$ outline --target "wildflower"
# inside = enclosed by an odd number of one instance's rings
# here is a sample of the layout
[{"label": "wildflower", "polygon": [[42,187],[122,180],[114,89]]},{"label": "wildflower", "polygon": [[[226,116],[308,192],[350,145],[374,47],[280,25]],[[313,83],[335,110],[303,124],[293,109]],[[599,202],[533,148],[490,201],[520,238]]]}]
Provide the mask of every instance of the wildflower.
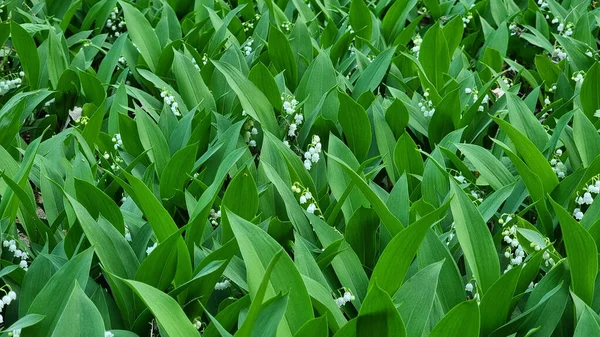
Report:
[{"label": "wildflower", "polygon": [[195,320],[194,323],[194,327],[198,330],[200,330],[202,326],[202,322],[198,320]]},{"label": "wildflower", "polygon": [[314,214],[314,213],[316,209],[316,205],[313,203],[311,203],[307,208],[307,212],[312,213],[310,214]]},{"label": "wildflower", "polygon": [[25,270],[26,272],[28,269],[28,264],[26,260],[21,260],[19,264],[19,267]]},{"label": "wildflower", "polygon": [[222,282],[217,282],[214,288],[216,290],[224,290],[230,287],[231,284],[229,280],[228,281],[227,279]]},{"label": "wildflower", "polygon": [[147,255],[150,255],[155,248],[157,247],[157,243],[156,242],[151,246],[149,246],[146,250]]},{"label": "wildflower", "polygon": [[470,292],[474,291],[473,290],[473,284],[471,283],[467,283],[465,287],[465,291]]}]

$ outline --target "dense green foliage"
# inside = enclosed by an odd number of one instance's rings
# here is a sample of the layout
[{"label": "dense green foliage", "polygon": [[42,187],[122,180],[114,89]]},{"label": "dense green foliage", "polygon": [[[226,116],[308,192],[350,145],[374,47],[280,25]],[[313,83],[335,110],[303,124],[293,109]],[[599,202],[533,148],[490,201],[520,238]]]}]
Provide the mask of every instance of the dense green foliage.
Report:
[{"label": "dense green foliage", "polygon": [[600,336],[600,283],[597,279],[600,236],[600,71],[598,48],[600,11],[591,0],[376,0],[131,0],[0,0],[0,218],[1,248],[0,335],[13,337],[258,336],[390,336],[411,337]]}]

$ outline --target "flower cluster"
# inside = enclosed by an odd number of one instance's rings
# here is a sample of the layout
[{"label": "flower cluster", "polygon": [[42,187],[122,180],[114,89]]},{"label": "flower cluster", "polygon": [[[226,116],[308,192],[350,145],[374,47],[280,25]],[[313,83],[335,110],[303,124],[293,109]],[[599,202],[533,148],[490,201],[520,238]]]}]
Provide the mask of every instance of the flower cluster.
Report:
[{"label": "flower cluster", "polygon": [[449,233],[448,231],[448,236],[446,240],[446,245],[450,245],[451,241],[454,239],[455,235],[455,222],[453,221],[450,228]]},{"label": "flower cluster", "polygon": [[4,95],[5,94],[9,91],[16,88],[20,87],[22,83],[22,78],[24,77],[25,73],[22,71],[19,72],[19,77],[17,77],[13,79],[7,79],[9,80],[4,79],[0,80],[0,95]]},{"label": "flower cluster", "polygon": [[293,122],[290,122],[287,135],[289,137],[296,137],[299,126],[303,123],[304,117],[301,113],[296,113],[297,111],[299,102],[291,95],[283,93],[281,97],[283,102],[283,106],[282,111],[286,113],[286,117],[293,116]]},{"label": "flower cluster", "polygon": [[55,103],[55,98],[53,98],[49,100],[44,103],[45,108],[46,107],[50,107],[53,104]]},{"label": "flower cluster", "polygon": [[412,40],[414,46],[413,46],[411,50],[415,56],[416,57],[418,57],[419,56],[420,46],[421,45],[423,40],[419,34],[417,34]]},{"label": "flower cluster", "polygon": [[213,226],[215,227],[219,225],[219,220],[221,217],[221,211],[219,210],[215,211],[215,209],[211,209],[209,213],[209,219],[212,225]]},{"label": "flower cluster", "polygon": [[[1,313],[4,307],[9,305],[12,301],[16,300],[17,296],[17,295],[14,291],[10,290],[11,291],[7,292],[3,289],[1,290],[5,292],[5,295],[1,298],[0,303],[0,311]],[[0,313],[0,324],[4,322],[3,316]],[[20,328],[18,332],[20,335]]]},{"label": "flower cluster", "polygon": [[281,24],[281,28],[286,32],[290,32],[292,28],[293,24],[289,21],[286,21]]},{"label": "flower cluster", "polygon": [[181,114],[179,110],[179,104],[175,101],[175,97],[166,89],[161,90],[161,96],[166,104],[167,104],[175,116],[179,117]]},{"label": "flower cluster", "polygon": [[109,36],[118,37],[120,36],[120,34],[126,31],[126,24],[123,18],[120,14],[118,7],[114,7],[113,11],[111,12],[110,17],[106,22],[106,26],[109,31]]},{"label": "flower cluster", "polygon": [[343,306],[347,303],[355,300],[355,297],[350,290],[350,289],[344,287],[343,289],[342,287],[343,293],[339,292],[340,296],[335,298],[335,302],[337,306],[341,308]]},{"label": "flower cluster", "polygon": [[[504,255],[508,260],[509,258],[509,263],[506,268],[505,273],[514,267],[521,265],[525,261],[526,253],[519,241],[517,235],[517,229],[516,225],[509,226],[511,227],[506,226],[502,233],[503,237],[503,241],[508,244],[505,250]],[[500,224],[504,224],[509,223],[512,219],[511,215],[506,215],[506,219],[500,218],[499,221]],[[538,246],[534,246],[536,251],[542,248]]]},{"label": "flower cluster", "polygon": [[551,56],[555,62],[559,62],[564,59],[568,58],[568,56],[565,51],[561,48],[557,46],[555,46],[551,55]]},{"label": "flower cluster", "polygon": [[156,242],[151,246],[147,247],[146,251],[147,255],[150,255],[155,248],[157,247],[157,243]]},{"label": "flower cluster", "polygon": [[126,240],[130,242],[132,241],[132,237],[128,226],[126,224],[125,229],[125,234],[124,236]]},{"label": "flower cluster", "polygon": [[[557,27],[557,31],[558,31],[560,35],[569,37],[572,36],[574,27],[573,23],[568,23],[565,25],[562,21]],[[554,24],[554,19],[553,22]]]},{"label": "flower cluster", "polygon": [[[111,170],[116,171],[120,169],[120,165],[119,164],[123,162],[123,159],[121,157],[117,156],[114,157],[114,162],[110,165]],[[107,152],[106,152],[103,154],[103,158],[108,161],[109,159],[110,161],[111,155]],[[117,141],[118,141],[121,139],[119,138]]]},{"label": "flower cluster", "polygon": [[581,196],[579,191],[575,199],[577,206],[573,211],[573,215],[575,219],[579,221],[583,218],[585,214],[585,210],[594,202],[594,195],[598,195],[600,192],[600,181],[597,176],[591,179],[590,184],[583,188],[584,193]]},{"label": "flower cluster", "polygon": [[118,149],[123,147],[123,143],[121,137],[122,136],[118,133],[114,135],[111,140],[114,144],[113,146],[115,150],[119,150]]},{"label": "flower cluster", "polygon": [[521,29],[519,27],[517,23],[513,22],[509,25],[510,35],[512,36],[519,35],[521,33]]},{"label": "flower cluster", "polygon": [[574,73],[571,78],[573,80],[577,83],[582,83],[584,79],[584,75],[583,71],[579,71],[575,73]]},{"label": "flower cluster", "polygon": [[554,260],[551,256],[549,252],[547,250],[543,253],[542,257],[544,261],[545,266],[548,267],[552,267],[555,265],[555,261]]},{"label": "flower cluster", "polygon": [[194,327],[198,330],[200,330],[202,327],[202,322],[200,320],[196,319],[195,319],[193,323]]},{"label": "flower cluster", "polygon": [[424,97],[418,104],[418,105],[420,109],[423,113],[425,117],[432,117],[435,112],[435,107],[433,107],[433,102],[428,98],[430,94],[429,93],[429,89],[428,89],[424,92],[423,97]]},{"label": "flower cluster", "polygon": [[253,43],[254,42],[252,37],[249,37],[248,39],[242,46],[244,53],[245,56],[249,56],[252,53],[253,49],[252,47]]},{"label": "flower cluster", "polygon": [[[244,32],[248,32],[253,29],[254,29],[254,25],[255,25],[253,21],[244,21],[246,22],[242,22],[242,27],[243,25]],[[261,17],[260,14],[256,13],[254,19],[254,21],[258,21],[260,18]]]},{"label": "flower cluster", "polygon": [[13,253],[14,257],[20,259],[19,266],[21,268],[26,271],[28,270],[28,264],[27,260],[29,257],[27,253],[23,250],[19,249],[18,245],[21,241],[16,241],[13,239],[9,240],[4,240],[2,245],[6,248],[8,248],[9,252]]},{"label": "flower cluster", "polygon": [[83,126],[87,125],[89,121],[89,117],[85,116],[81,116],[76,119],[75,118],[75,123],[79,125]]},{"label": "flower cluster", "polygon": [[463,23],[463,27],[466,28],[467,24],[473,19],[472,13],[470,12],[468,12],[465,17],[462,18]]},{"label": "flower cluster", "polygon": [[322,213],[320,209],[317,204],[317,202],[308,188],[304,188],[299,182],[295,182],[292,186],[292,191],[300,195],[299,200],[300,204],[304,205],[308,204],[306,208],[307,212],[314,214],[317,210],[320,214]]},{"label": "flower cluster", "polygon": [[474,278],[472,278],[465,286],[465,291],[471,295],[471,299],[472,298],[476,300],[479,305],[480,303],[480,296],[477,289],[476,282]]},{"label": "flower cluster", "polygon": [[552,159],[550,161],[551,167],[552,165],[552,170],[555,172],[560,179],[564,178],[566,173],[567,169],[566,165],[561,161],[560,156],[562,156],[563,152],[561,149],[557,149],[554,154]]},{"label": "flower cluster", "polygon": [[[252,138],[258,134],[258,130],[254,125],[254,120],[250,118],[244,123],[243,129],[245,130],[244,133],[244,139],[247,144],[251,147],[256,147],[257,144],[255,139]],[[245,111],[243,111],[242,114],[245,115]]]},{"label": "flower cluster", "polygon": [[322,148],[320,141],[320,137],[318,135],[314,135],[308,149],[304,154],[304,165],[307,170],[311,169],[313,163],[317,163],[319,161]]},{"label": "flower cluster", "polygon": [[227,279],[225,279],[225,280],[221,282],[217,282],[215,285],[214,289],[217,290],[223,290],[227,289],[231,286],[231,282]]},{"label": "flower cluster", "polygon": [[[197,63],[196,59],[192,57],[192,63],[196,70],[199,71],[201,70],[199,65]],[[205,62],[204,64],[206,64]]]},{"label": "flower cluster", "polygon": [[540,7],[542,10],[548,8],[548,3],[546,1],[542,0],[538,0],[537,3]]}]

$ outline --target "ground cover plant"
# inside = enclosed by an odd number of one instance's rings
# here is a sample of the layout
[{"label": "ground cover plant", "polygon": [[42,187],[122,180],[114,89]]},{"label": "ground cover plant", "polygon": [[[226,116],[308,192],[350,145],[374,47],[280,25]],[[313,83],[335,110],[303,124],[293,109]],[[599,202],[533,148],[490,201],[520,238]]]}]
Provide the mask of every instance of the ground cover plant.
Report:
[{"label": "ground cover plant", "polygon": [[598,46],[600,12],[594,0],[401,0],[236,0],[0,0],[0,277],[0,335],[17,337],[72,336],[110,337],[157,336],[390,336],[411,337],[600,336],[600,283],[597,279],[600,234],[600,69]]}]

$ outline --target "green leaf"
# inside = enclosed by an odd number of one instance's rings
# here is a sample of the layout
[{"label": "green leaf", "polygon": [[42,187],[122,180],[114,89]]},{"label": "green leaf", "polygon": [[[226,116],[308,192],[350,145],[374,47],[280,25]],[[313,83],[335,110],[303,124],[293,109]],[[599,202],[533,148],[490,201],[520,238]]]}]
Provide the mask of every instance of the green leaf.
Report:
[{"label": "green leaf", "polygon": [[141,12],[133,6],[123,1],[119,1],[123,11],[127,28],[132,41],[137,47],[144,60],[152,71],[154,71],[158,65],[161,52],[160,43],[153,28]]},{"label": "green leaf", "polygon": [[358,174],[344,162],[340,159],[328,153],[328,158],[339,164],[350,177],[366,198],[371,204],[374,210],[376,211],[382,222],[390,234],[395,235],[401,231],[404,227],[402,223],[394,216],[380,198]]},{"label": "green leaf", "polygon": [[195,157],[197,150],[197,144],[192,144],[181,148],[169,159],[160,177],[160,194],[162,198],[168,199],[174,196],[177,191],[183,191],[184,183],[189,180],[188,176],[192,171],[195,161]]},{"label": "green leaf", "polygon": [[257,187],[254,178],[246,166],[233,177],[233,178],[229,184],[222,199],[222,205],[223,205],[232,212],[244,219],[250,221],[254,218],[259,207],[259,197]]},{"label": "green leaf", "polygon": [[517,267],[510,270],[505,273],[490,287],[488,292],[483,297],[480,304],[481,320],[481,331],[482,335],[488,335],[503,324],[509,317],[511,307],[511,303],[521,272],[521,268]]},{"label": "green leaf", "polygon": [[151,118],[148,114],[140,109],[136,109],[136,122],[140,140],[150,159],[155,164],[157,174],[160,176],[165,168],[165,167],[169,161],[170,153],[167,142],[159,127]]},{"label": "green leaf", "polygon": [[67,59],[64,52],[63,46],[60,39],[54,29],[49,29],[48,49],[49,57],[47,63],[48,74],[53,88],[57,88],[60,79],[63,73],[67,68]]},{"label": "green leaf", "polygon": [[371,17],[371,13],[369,7],[365,4],[364,0],[352,0],[350,5],[349,18],[349,22],[356,34],[358,36],[365,40],[369,41],[371,38],[373,27]]},{"label": "green leaf", "polygon": [[439,89],[444,85],[443,75],[447,72],[450,65],[450,57],[447,43],[442,30],[439,24],[435,23],[432,27],[429,28],[423,38],[419,54],[419,60],[429,80],[436,87],[430,89]]},{"label": "green leaf", "polygon": [[391,336],[406,337],[406,329],[399,313],[392,301],[389,294],[379,287],[376,282],[370,289],[361,307],[357,319],[356,336]]},{"label": "green leaf", "polygon": [[579,153],[584,167],[588,167],[600,153],[600,137],[595,126],[581,110],[576,109],[573,120],[573,136],[576,147]]},{"label": "green leaf", "polygon": [[[240,248],[246,267],[248,284],[252,298],[256,297],[260,286],[261,280],[271,260],[281,250],[281,246],[265,232],[253,224],[226,210],[233,232]],[[270,278],[271,287],[267,288],[266,297],[271,298],[278,292],[287,292],[289,288],[294,290],[289,293],[289,304],[281,332],[291,335],[298,331],[306,322],[313,318],[313,312],[309,295],[300,274],[287,254],[283,254],[279,262],[274,268]]]},{"label": "green leaf", "polygon": [[549,138],[543,126],[539,122],[527,105],[513,93],[508,92],[506,93],[507,101],[507,106],[509,114],[510,123],[523,134],[541,151],[543,150]]},{"label": "green leaf", "polygon": [[551,199],[550,200],[559,222],[562,233],[570,269],[571,277],[571,285],[573,292],[587,304],[592,305],[596,276],[598,272],[598,251],[593,238],[564,208]]},{"label": "green leaf", "polygon": [[450,203],[457,237],[464,253],[465,259],[472,271],[477,281],[478,286],[484,295],[492,285],[500,276],[500,267],[497,253],[489,230],[480,213],[457,183],[451,177],[450,181],[451,191],[453,197]]},{"label": "green leaf", "polygon": [[507,122],[498,118],[492,117],[495,122],[500,125],[502,129],[509,137],[525,162],[530,169],[535,169],[535,173],[540,179],[545,192],[547,193],[551,192],[558,183],[558,179],[548,161],[530,139],[525,135],[513,126]]},{"label": "green leaf", "polygon": [[68,298],[64,309],[52,334],[53,337],[71,336],[81,336],[100,337],[104,336],[104,323],[100,313],[92,301],[86,295],[77,283],[76,283],[71,294]]},{"label": "green leaf", "polygon": [[243,108],[251,117],[260,122],[262,127],[278,137],[281,135],[281,130],[277,122],[273,109],[266,96],[249,80],[237,69],[233,65],[220,61],[213,61],[215,68],[221,72],[225,77],[227,82],[237,95]]},{"label": "green leaf", "polygon": [[197,106],[200,111],[204,110],[209,111],[216,109],[215,101],[209,89],[206,85],[201,76],[199,71],[196,70],[190,58],[177,51],[174,51],[173,70],[179,91],[189,111]]},{"label": "green leaf", "polygon": [[586,306],[578,322],[577,321],[577,326],[574,332],[574,337],[582,337],[600,335],[600,326],[597,318],[597,314],[590,308]]},{"label": "green leaf", "polygon": [[597,79],[600,78],[600,63],[595,62],[592,66],[586,73],[583,83],[581,85],[580,98],[583,111],[588,118],[598,117],[595,115],[600,113],[600,86]]},{"label": "green leaf", "polygon": [[371,145],[372,136],[371,125],[368,117],[364,109],[349,96],[345,92],[338,91],[338,98],[340,103],[339,108],[338,117],[346,138],[348,145],[355,155],[358,161],[362,162],[366,157]]},{"label": "green leaf", "polygon": [[38,336],[42,337],[51,335],[72,291],[76,284],[85,286],[87,282],[93,255],[93,249],[88,249],[65,263],[48,281],[36,297],[27,311],[27,314],[38,314],[45,315],[44,319],[37,324],[26,328],[22,331],[24,335]]},{"label": "green leaf", "polygon": [[447,211],[448,204],[445,205],[422,217],[393,237],[387,245],[381,255],[373,271],[369,284],[369,290],[377,283],[385,291],[393,296],[403,283],[406,274],[421,243],[430,227],[439,221],[441,216]]},{"label": "green leaf", "polygon": [[426,324],[432,312],[440,272],[444,262],[441,261],[430,265],[422,269],[414,275],[406,282],[402,286],[393,296],[393,300],[396,304],[406,326],[406,337],[419,337],[423,335]]},{"label": "green leaf", "polygon": [[12,332],[13,330],[22,329],[32,326],[38,323],[43,320],[45,316],[44,315],[34,314],[28,314],[30,315],[26,315],[15,322],[7,328],[6,328],[0,331],[3,332]]},{"label": "green leaf", "polygon": [[298,66],[288,38],[275,26],[271,25],[269,29],[268,42],[268,47],[269,57],[275,68],[278,72],[283,72],[286,79],[287,86],[292,90],[294,90],[298,82]]},{"label": "green leaf", "polygon": [[30,35],[23,27],[13,20],[10,23],[10,30],[14,47],[19,55],[19,59],[21,63],[30,87],[32,89],[39,89],[40,67],[40,60],[34,39]]},{"label": "green leaf", "polygon": [[479,336],[479,318],[480,316],[479,307],[475,300],[462,302],[447,313],[435,327],[429,335],[431,337],[475,337]]},{"label": "green leaf", "polygon": [[486,149],[477,145],[463,143],[465,144],[455,144],[456,146],[474,166],[481,175],[481,176],[493,189],[497,190],[501,189],[505,186],[512,184],[514,180],[513,176],[503,164]]},{"label": "green leaf", "polygon": [[[352,98],[357,99],[362,94],[367,91],[374,91],[380,84],[386,74],[395,51],[395,47],[391,47],[381,52],[367,67],[362,73],[358,79],[352,92]],[[357,2],[361,2],[364,0],[353,0],[352,3]]]},{"label": "green leaf", "polygon": [[172,297],[153,287],[140,282],[129,280],[121,280],[133,290],[146,305],[156,319],[159,326],[171,337],[181,337],[194,336],[198,334],[197,330],[186,316],[184,312],[177,302]]}]

